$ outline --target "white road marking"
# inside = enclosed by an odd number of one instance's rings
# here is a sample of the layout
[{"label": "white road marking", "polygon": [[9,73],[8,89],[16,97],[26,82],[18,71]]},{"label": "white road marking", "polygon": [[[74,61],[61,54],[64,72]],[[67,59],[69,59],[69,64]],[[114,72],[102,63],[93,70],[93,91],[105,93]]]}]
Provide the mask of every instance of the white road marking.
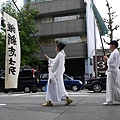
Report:
[{"label": "white road marking", "polygon": [[[0,97],[45,97],[46,95],[46,93],[40,92],[38,93],[19,93],[21,94],[17,93],[19,94],[13,93],[9,94],[8,92],[8,94],[4,94],[0,95]],[[71,97],[85,97],[90,95],[92,93],[86,93],[88,92],[84,93],[86,92],[68,92],[68,95]]]},{"label": "white road marking", "polygon": [[0,106],[4,106],[8,104],[0,104]]},{"label": "white road marking", "polygon": [[19,94],[15,94],[13,93],[11,94],[6,94],[0,95],[0,97],[9,97],[7,96],[11,97],[14,96],[12,97],[17,96],[24,96],[32,94],[30,93]]},{"label": "white road marking", "polygon": [[68,92],[69,95],[82,95],[80,94],[86,95],[90,95],[92,93],[79,92],[81,93],[75,92]]}]

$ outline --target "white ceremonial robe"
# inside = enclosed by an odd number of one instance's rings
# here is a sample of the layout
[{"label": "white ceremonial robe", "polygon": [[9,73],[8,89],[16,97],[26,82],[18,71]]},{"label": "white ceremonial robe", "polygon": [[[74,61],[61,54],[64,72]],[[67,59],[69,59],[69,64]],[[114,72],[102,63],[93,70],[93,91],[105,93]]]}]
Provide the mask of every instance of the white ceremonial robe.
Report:
[{"label": "white ceremonial robe", "polygon": [[50,57],[49,62],[50,65],[49,70],[49,77],[47,86],[46,101],[49,101],[56,102],[60,101],[65,98],[68,97],[68,93],[66,92],[63,79],[63,75],[65,71],[65,65],[64,67],[65,61],[65,56],[66,56],[63,50],[59,52],[54,59],[51,59]]},{"label": "white ceremonial robe", "polygon": [[107,62],[108,67],[107,74],[106,90],[106,101],[108,102],[119,101],[120,103],[120,69],[117,67],[119,67],[120,59],[120,55],[118,50],[116,48],[111,54]]}]

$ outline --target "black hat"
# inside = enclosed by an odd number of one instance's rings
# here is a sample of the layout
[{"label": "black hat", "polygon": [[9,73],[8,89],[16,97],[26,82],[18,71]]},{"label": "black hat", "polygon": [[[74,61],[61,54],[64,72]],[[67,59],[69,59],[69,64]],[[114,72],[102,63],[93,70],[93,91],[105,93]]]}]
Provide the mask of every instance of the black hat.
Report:
[{"label": "black hat", "polygon": [[116,41],[112,41],[108,44],[111,45],[115,45],[116,49],[118,46],[118,42]]},{"label": "black hat", "polygon": [[57,45],[57,47],[60,47],[60,52],[66,45],[66,44],[61,42],[60,41]]}]

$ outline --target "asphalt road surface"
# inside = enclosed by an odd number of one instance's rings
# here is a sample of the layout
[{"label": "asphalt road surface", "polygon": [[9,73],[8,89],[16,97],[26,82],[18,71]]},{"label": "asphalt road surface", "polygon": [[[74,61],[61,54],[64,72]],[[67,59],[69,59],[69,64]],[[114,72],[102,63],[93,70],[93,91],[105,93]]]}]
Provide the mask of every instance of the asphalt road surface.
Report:
[{"label": "asphalt road surface", "polygon": [[74,101],[71,105],[67,106],[62,106],[64,105],[64,101],[62,101],[58,103],[52,103],[55,105],[51,107],[43,107],[42,105],[45,101],[45,93],[40,92],[34,93],[30,93],[26,94],[22,93],[10,93],[6,94],[4,93],[0,93],[0,120],[120,120],[120,104],[118,103],[117,103],[112,106],[102,106],[102,104],[105,100],[105,92],[99,93],[95,93],[91,91],[87,91],[83,90],[85,91],[73,92],[69,92],[69,95]]}]

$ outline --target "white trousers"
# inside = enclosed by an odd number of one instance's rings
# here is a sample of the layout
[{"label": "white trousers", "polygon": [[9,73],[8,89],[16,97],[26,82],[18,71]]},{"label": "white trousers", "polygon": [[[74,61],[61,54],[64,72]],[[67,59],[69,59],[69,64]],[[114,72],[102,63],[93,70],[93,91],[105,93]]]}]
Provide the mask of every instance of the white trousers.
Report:
[{"label": "white trousers", "polygon": [[108,72],[107,76],[106,87],[106,100],[107,102],[120,101],[120,72],[119,74],[120,70],[116,70],[116,72]]},{"label": "white trousers", "polygon": [[107,75],[106,88],[106,101],[108,102],[112,102],[113,100],[113,93],[114,81],[114,77],[112,73],[110,72],[108,72]]}]

